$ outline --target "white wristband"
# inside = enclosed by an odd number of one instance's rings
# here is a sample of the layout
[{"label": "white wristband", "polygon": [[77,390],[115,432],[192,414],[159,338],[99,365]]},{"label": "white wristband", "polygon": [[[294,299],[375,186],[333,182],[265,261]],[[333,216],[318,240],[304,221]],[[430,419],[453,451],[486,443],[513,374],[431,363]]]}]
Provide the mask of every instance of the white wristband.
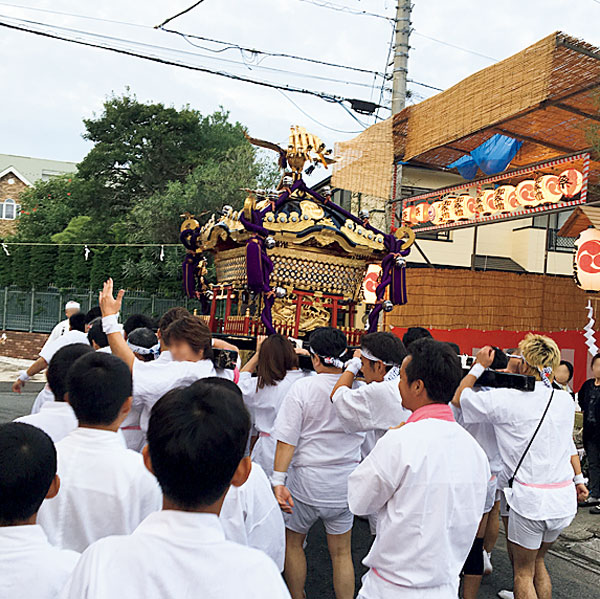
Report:
[{"label": "white wristband", "polygon": [[274,471],[273,470],[273,474],[272,474],[270,479],[272,487],[285,485],[287,474],[286,472]]},{"label": "white wristband", "polygon": [[121,324],[120,325],[118,321],[119,313],[106,316],[102,317],[102,324],[103,330],[105,334],[119,333],[122,332],[123,328]]},{"label": "white wristband", "polygon": [[585,484],[585,480],[586,480],[582,473],[578,473],[580,474],[575,475],[573,479],[574,484],[577,485],[581,484]]},{"label": "white wristband", "polygon": [[360,357],[354,357],[346,363],[345,370],[346,371],[352,372],[355,377],[362,367],[362,363]]},{"label": "white wristband", "polygon": [[25,382],[29,381],[31,377],[29,376],[25,370],[21,370],[19,373],[18,379],[23,382]]},{"label": "white wristband", "polygon": [[475,363],[470,370],[468,374],[474,376],[478,380],[485,370],[485,368],[482,364],[478,363]]}]

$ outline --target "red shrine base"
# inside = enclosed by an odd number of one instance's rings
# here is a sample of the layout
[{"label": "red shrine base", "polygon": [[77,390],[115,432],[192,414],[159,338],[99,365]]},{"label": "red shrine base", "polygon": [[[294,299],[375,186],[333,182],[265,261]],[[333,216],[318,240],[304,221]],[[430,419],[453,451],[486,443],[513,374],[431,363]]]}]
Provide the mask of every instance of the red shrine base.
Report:
[{"label": "red shrine base", "polygon": [[[461,352],[470,355],[475,355],[480,348],[486,345],[493,345],[504,349],[515,348],[528,332],[502,330],[486,331],[471,329],[429,329],[434,338],[438,340],[456,343],[460,348]],[[553,332],[530,331],[548,336],[555,340],[561,351],[562,358],[574,364],[574,377],[570,384],[574,390],[578,390],[583,382],[591,376],[590,362],[592,357],[589,353],[582,331],[570,331]],[[401,338],[406,331],[406,328],[393,327],[392,332]]]}]

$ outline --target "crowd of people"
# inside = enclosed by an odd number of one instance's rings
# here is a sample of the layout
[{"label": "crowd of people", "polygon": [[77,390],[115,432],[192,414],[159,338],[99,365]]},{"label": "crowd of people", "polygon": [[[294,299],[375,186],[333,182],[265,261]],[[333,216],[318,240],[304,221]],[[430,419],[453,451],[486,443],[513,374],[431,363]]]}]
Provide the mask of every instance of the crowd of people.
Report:
[{"label": "crowd of people", "polygon": [[[141,314],[119,323],[123,292],[114,293],[111,279],[100,294],[99,306],[84,315],[76,308],[12,388],[19,393],[30,377],[45,370],[48,384],[35,401],[31,414],[0,426],[0,599],[78,599],[218,597],[304,598],[307,575],[306,538],[318,519],[325,527],[336,599],[352,599],[356,592],[350,539],[355,516],[368,518],[374,540],[363,562],[368,569],[358,591],[358,598],[476,599],[483,574],[489,571],[501,515],[514,572],[514,590],[501,592],[519,599],[549,599],[553,593],[544,555],[576,515],[578,501],[592,506],[600,503],[600,443],[595,433],[600,412],[600,355],[593,359],[594,377],[579,390],[592,491],[589,498],[573,436],[575,404],[569,384],[574,373],[551,338],[529,333],[506,359],[506,371],[536,378],[533,392],[477,385],[485,370],[497,363],[500,350],[484,346],[465,375],[456,345],[434,340],[426,329],[409,329],[402,339],[384,331],[363,335],[359,349],[350,349],[341,330],[325,326],[311,332],[306,350],[277,334],[258,340],[255,355],[224,369],[213,352],[238,348],[212,336],[206,324],[183,308],[171,308],[156,323]],[[309,356],[311,368],[300,368],[302,354]]]}]

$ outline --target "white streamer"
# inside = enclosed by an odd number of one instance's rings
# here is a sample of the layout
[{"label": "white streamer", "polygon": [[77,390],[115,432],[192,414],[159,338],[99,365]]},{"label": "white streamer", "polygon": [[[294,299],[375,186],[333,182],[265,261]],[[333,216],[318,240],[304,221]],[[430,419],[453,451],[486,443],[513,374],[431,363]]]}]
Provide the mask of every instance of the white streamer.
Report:
[{"label": "white streamer", "polygon": [[9,256],[11,255],[8,249],[8,247],[6,243],[2,243],[2,248],[7,256]]},{"label": "white streamer", "polygon": [[593,317],[593,308],[590,300],[588,298],[588,302],[586,307],[588,319],[587,323],[584,327],[584,333],[585,343],[588,348],[589,353],[593,356],[598,353],[598,349],[595,338],[594,328],[595,321]]},{"label": "white streamer", "polygon": [[164,253],[165,255],[164,249],[164,245],[161,245],[161,248],[159,257],[160,261],[164,261]]},{"label": "white streamer", "polygon": [[88,260],[90,252],[90,250],[86,244],[84,247],[84,256],[86,261]]}]

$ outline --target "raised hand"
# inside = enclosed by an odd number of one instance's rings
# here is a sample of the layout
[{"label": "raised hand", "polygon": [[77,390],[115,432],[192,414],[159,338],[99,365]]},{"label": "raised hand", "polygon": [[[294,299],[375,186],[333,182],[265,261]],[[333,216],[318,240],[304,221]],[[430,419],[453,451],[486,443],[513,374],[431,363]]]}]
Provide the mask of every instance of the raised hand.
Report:
[{"label": "raised hand", "polygon": [[476,361],[486,368],[489,368],[493,362],[495,355],[495,350],[490,346],[485,346],[478,352],[476,357]]},{"label": "raised hand", "polygon": [[121,289],[117,294],[117,298],[113,297],[113,290],[114,284],[112,278],[109,278],[104,284],[102,290],[99,295],[99,303],[103,317],[119,313],[122,305],[122,301],[125,291]]}]

